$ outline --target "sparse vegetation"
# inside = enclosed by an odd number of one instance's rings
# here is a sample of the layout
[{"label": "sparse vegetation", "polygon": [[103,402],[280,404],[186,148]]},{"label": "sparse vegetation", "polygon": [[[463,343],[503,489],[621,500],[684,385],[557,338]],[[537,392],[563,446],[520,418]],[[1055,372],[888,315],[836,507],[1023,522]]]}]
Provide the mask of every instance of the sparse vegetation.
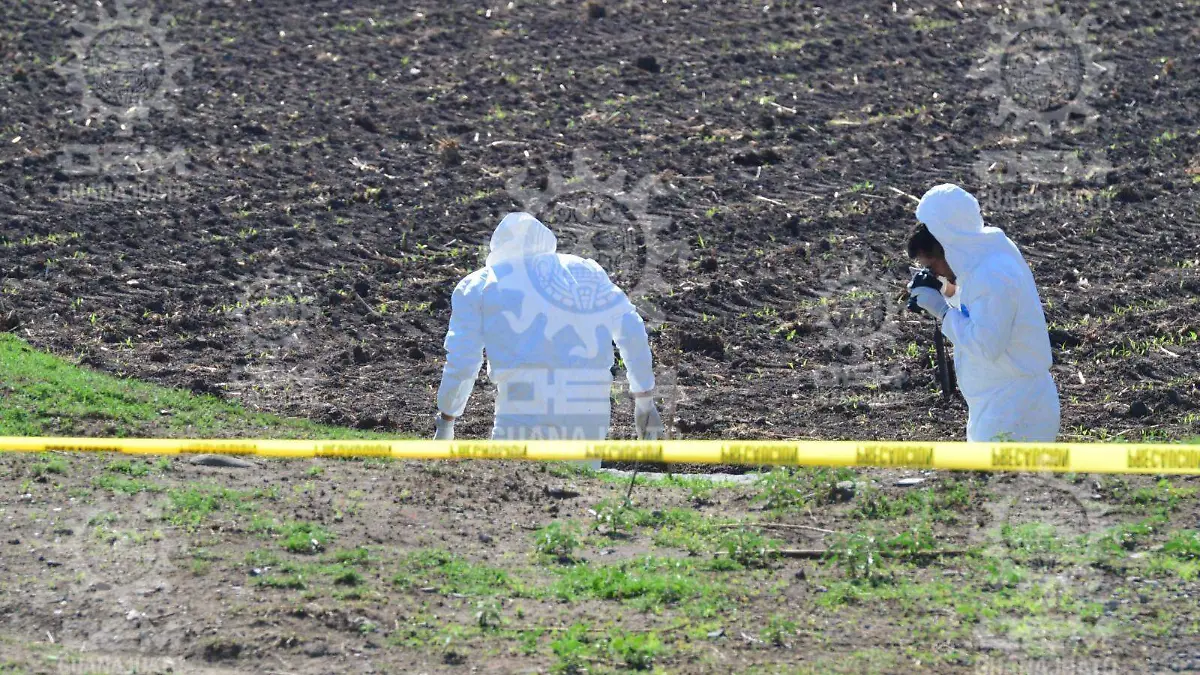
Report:
[{"label": "sparse vegetation", "polygon": [[[455,284],[489,258],[491,229],[505,212],[527,210],[552,227],[559,251],[597,260],[640,311],[649,329],[666,433],[688,439],[851,439],[888,469],[743,467],[763,455],[729,448],[720,483],[694,478],[695,465],[621,462],[636,478],[559,463],[255,457],[247,468],[196,458],[56,450],[35,455],[0,452],[0,673],[177,672],[187,664],[228,672],[531,672],[585,675],[735,673],[1187,672],[1197,667],[1200,481],[1169,473],[1195,459],[1188,449],[1144,475],[981,473],[901,467],[865,441],[961,439],[967,410],[935,387],[933,321],[904,309],[915,196],[943,180],[969,184],[989,223],[1005,230],[1030,261],[1047,321],[1067,441],[1179,442],[1198,435],[1200,125],[1194,119],[1196,3],[728,3],[538,2],[285,5],[264,0],[226,4],[138,3],[15,3],[4,39],[0,264],[0,435],[257,439],[428,437]],[[562,322],[523,306],[513,321],[515,348],[545,329],[583,365],[595,357],[587,318]],[[457,431],[462,441],[486,437],[492,398],[483,377]],[[613,437],[633,435],[622,359],[611,391]],[[551,301],[577,312],[626,305],[553,289]],[[492,268],[499,280],[541,276],[540,259]],[[949,345],[962,367],[972,356]]]}]

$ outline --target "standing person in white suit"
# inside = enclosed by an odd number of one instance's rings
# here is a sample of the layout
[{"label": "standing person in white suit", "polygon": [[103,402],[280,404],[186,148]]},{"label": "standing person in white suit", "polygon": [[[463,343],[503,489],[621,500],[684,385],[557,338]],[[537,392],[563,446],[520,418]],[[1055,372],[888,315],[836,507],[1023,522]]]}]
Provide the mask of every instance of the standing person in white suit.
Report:
[{"label": "standing person in white suit", "polygon": [[437,398],[436,440],[453,440],[455,420],[462,415],[486,354],[489,378],[497,385],[492,440],[604,440],[609,430],[614,342],[620,352],[635,401],[635,422],[638,438],[657,440],[663,425],[653,400],[654,374],[646,327],[636,308],[596,261],[558,252],[556,236],[530,213],[508,213],[492,235],[486,265],[460,281],[453,292],[450,324],[445,339],[446,361]]},{"label": "standing person in white suit", "polygon": [[1042,306],[1031,270],[1015,244],[999,229],[985,226],[977,200],[959,186],[944,184],[930,189],[921,199],[915,214],[920,224],[908,242],[908,255],[953,285],[956,305],[952,309],[940,290],[929,287],[909,287],[919,306],[941,322],[941,332],[954,346],[954,363],[960,388],[969,408],[967,441],[993,441],[998,440],[1055,442],[1060,426],[1060,401],[1050,370],[1052,364],[1051,347]]}]

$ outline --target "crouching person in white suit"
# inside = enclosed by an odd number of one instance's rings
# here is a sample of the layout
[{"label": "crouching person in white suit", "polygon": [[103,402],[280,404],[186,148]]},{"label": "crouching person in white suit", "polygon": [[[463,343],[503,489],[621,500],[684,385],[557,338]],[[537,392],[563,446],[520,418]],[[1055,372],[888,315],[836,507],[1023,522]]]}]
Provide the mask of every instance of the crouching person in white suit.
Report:
[{"label": "crouching person in white suit", "polygon": [[[492,235],[486,265],[460,281],[453,292],[450,325],[444,341],[446,360],[438,393],[435,440],[453,440],[455,420],[463,413],[486,354],[489,379],[497,385],[492,440],[602,440],[607,437],[611,413],[610,402],[615,342],[624,363],[635,402],[635,423],[639,439],[657,440],[663,426],[653,399],[654,379],[652,358],[645,325],[636,308],[596,261],[556,252],[557,241],[550,229],[528,213],[511,213],[504,218]],[[588,463],[598,469],[599,460]]]},{"label": "crouching person in white suit", "polygon": [[946,184],[932,188],[922,198],[915,213],[920,224],[908,243],[908,255],[957,286],[955,307],[951,309],[942,293],[931,287],[909,288],[920,307],[940,321],[942,334],[954,345],[954,363],[960,388],[968,406],[967,441],[1055,441],[1060,428],[1060,401],[1050,370],[1052,363],[1051,347],[1042,306],[1031,270],[1014,243],[999,228],[985,227],[977,200],[958,186]]}]

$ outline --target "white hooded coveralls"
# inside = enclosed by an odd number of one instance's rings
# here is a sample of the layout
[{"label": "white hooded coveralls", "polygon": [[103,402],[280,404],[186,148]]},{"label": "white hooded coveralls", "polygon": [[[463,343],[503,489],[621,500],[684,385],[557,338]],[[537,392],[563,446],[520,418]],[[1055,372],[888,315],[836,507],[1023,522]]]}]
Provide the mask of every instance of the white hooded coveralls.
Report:
[{"label": "white hooded coveralls", "polygon": [[946,313],[940,330],[954,346],[954,362],[960,388],[969,408],[967,441],[1011,440],[1016,441],[1055,442],[1060,427],[1060,406],[1057,389],[1049,371],[1052,364],[1051,347],[1041,302],[1030,268],[1014,243],[999,228],[985,227],[977,200],[959,186],[944,184],[927,191],[917,207],[916,216],[944,248],[946,260],[956,276],[958,304]]},{"label": "white hooded coveralls", "polygon": [[450,325],[444,341],[447,358],[437,398],[440,411],[457,418],[463,413],[486,353],[489,377],[497,386],[493,440],[604,440],[609,428],[614,341],[626,368],[631,392],[640,393],[654,388],[653,365],[645,325],[635,307],[596,261],[556,252],[557,239],[547,227],[528,213],[511,213],[504,218],[492,236],[486,266],[461,280],[453,292]]}]

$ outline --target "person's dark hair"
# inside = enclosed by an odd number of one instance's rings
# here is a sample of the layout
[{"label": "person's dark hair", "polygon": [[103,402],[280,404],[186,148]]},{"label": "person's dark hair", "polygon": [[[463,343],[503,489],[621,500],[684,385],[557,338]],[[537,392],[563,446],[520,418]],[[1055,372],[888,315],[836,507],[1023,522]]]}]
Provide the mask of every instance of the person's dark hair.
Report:
[{"label": "person's dark hair", "polygon": [[908,243],[907,251],[910,258],[915,258],[921,255],[927,256],[933,258],[944,258],[944,249],[934,236],[930,233],[925,224],[922,223],[917,226],[910,237]]}]

